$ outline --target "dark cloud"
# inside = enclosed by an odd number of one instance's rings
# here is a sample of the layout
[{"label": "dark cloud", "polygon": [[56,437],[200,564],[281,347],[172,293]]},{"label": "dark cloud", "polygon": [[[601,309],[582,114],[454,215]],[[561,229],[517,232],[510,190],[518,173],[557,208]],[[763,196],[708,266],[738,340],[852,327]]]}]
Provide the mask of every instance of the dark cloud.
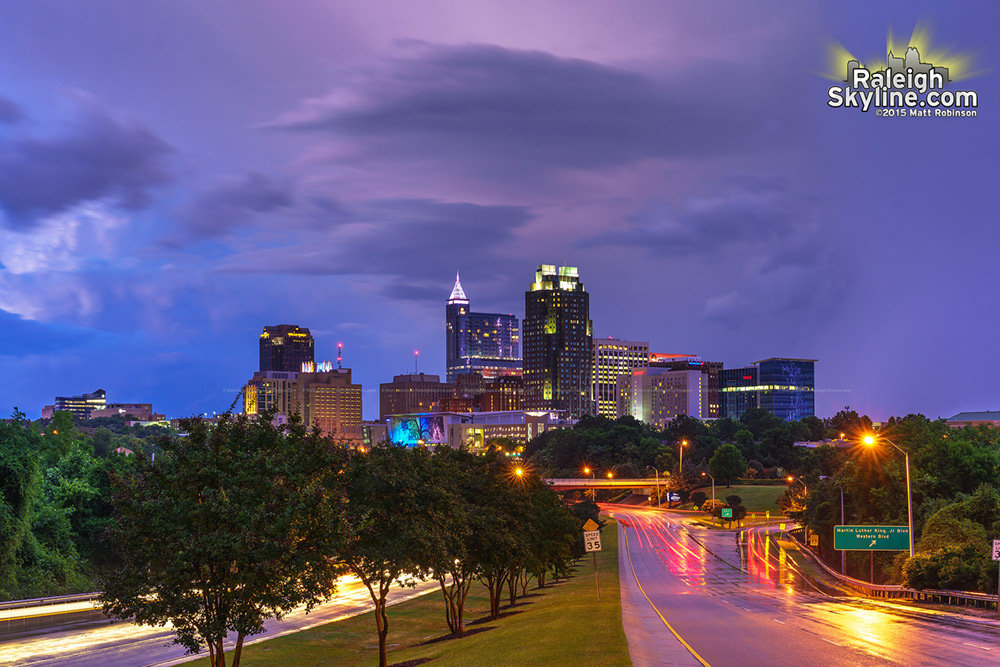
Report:
[{"label": "dark cloud", "polygon": [[560,58],[544,52],[515,50],[489,45],[446,46],[421,44],[411,47],[410,56],[386,61],[381,67],[358,72],[348,86],[280,118],[272,127],[326,132],[346,144],[345,152],[354,158],[367,156],[417,160],[437,159],[442,167],[455,166],[495,171],[517,164],[519,173],[556,168],[599,169],[630,163],[641,159],[731,153],[747,143],[759,130],[763,119],[743,113],[765,93],[747,83],[745,73],[721,62],[693,64],[671,75],[657,77],[580,59]]},{"label": "dark cloud", "polygon": [[49,353],[110,342],[112,335],[86,328],[60,324],[46,324],[31,320],[27,320],[13,313],[0,309],[0,356],[11,356],[17,358],[25,356],[28,351],[34,355]]},{"label": "dark cloud", "polygon": [[320,275],[341,275],[356,274],[403,278],[386,289],[394,295],[421,298],[430,294],[422,279],[440,280],[441,268],[487,264],[499,261],[497,254],[514,242],[516,231],[532,219],[529,210],[519,206],[491,206],[460,202],[443,202],[420,199],[385,199],[335,207],[338,222],[322,232],[307,232],[297,238],[294,245],[257,251],[234,256],[217,270],[227,272],[279,273]]},{"label": "dark cloud", "polygon": [[193,241],[222,236],[259,214],[269,213],[293,205],[293,195],[288,185],[256,172],[250,172],[240,177],[224,179],[215,186],[200,193],[176,216],[178,227],[175,234],[168,237],[162,242],[167,245],[177,245],[185,241]]},{"label": "dark cloud", "polygon": [[606,245],[639,246],[659,254],[685,255],[693,253],[716,252],[723,247],[743,244],[750,245],[772,244],[788,238],[795,229],[806,222],[802,217],[801,207],[780,185],[778,180],[740,177],[733,180],[733,184],[714,195],[687,198],[678,206],[659,199],[652,199],[639,211],[627,217],[623,227],[584,238],[577,244],[582,247],[598,247]]},{"label": "dark cloud", "polygon": [[5,98],[0,97],[0,123],[14,124],[24,119],[24,116],[20,107],[15,103]]},{"label": "dark cloud", "polygon": [[77,114],[58,135],[43,138],[22,136],[0,142],[0,206],[6,213],[7,225],[23,229],[35,226],[40,218],[66,210],[85,201],[107,199],[122,207],[136,209],[148,204],[150,189],[169,180],[163,162],[171,148],[137,120],[112,112],[92,97],[80,96]]}]

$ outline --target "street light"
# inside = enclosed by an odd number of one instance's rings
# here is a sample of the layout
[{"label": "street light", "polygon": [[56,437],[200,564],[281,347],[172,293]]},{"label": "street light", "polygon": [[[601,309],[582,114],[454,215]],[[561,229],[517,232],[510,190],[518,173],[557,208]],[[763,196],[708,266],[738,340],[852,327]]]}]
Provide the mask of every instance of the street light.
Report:
[{"label": "street light", "polygon": [[803,480],[799,478],[792,476],[787,476],[787,482],[792,483],[797,480],[803,485],[805,493],[808,494],[808,490],[807,486]]},{"label": "street light", "polygon": [[707,476],[711,478],[712,482],[712,508],[713,512],[712,516],[713,524],[714,525],[715,496],[715,482],[714,477],[710,474],[706,472],[702,472],[700,476]]},{"label": "street light", "polygon": [[[594,479],[594,472],[588,467],[584,467],[582,472],[586,475],[590,475],[592,480]],[[596,487],[592,485],[591,489],[592,497],[592,501],[596,502]]]},{"label": "street light", "polygon": [[914,554],[914,541],[912,511],[912,499],[910,469],[909,457],[908,452],[887,438],[876,436],[872,434],[868,434],[863,437],[862,442],[868,446],[874,446],[878,440],[882,440],[888,443],[904,454],[906,469],[907,497],[908,520],[909,536],[909,553],[912,558]]},{"label": "street light", "polygon": [[660,490],[658,478],[658,471],[656,468],[647,465],[645,469],[653,469],[656,477],[657,499],[657,506],[660,507]]},{"label": "street light", "polygon": [[680,444],[680,454],[679,473],[683,476],[683,455],[684,447],[687,446],[688,442],[686,439],[683,439]]}]

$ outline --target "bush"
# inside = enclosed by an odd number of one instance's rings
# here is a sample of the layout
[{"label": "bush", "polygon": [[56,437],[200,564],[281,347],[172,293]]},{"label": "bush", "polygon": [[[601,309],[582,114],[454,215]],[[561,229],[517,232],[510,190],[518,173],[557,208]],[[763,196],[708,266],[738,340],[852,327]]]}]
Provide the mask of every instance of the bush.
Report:
[{"label": "bush", "polygon": [[[902,568],[903,586],[916,589],[938,589],[971,591],[980,590],[986,558],[980,549],[967,545],[962,547],[950,546],[928,553],[920,553],[906,560]],[[992,561],[988,561],[986,565],[992,566]]]},{"label": "bush", "polygon": [[691,493],[689,499],[696,507],[701,507],[705,502],[708,496],[702,491],[696,491]]}]

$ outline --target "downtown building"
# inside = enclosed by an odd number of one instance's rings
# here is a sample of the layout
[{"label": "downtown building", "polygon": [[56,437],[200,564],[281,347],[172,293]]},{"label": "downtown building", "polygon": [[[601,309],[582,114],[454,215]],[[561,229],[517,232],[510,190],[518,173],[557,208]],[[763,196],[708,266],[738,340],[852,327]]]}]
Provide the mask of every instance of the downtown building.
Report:
[{"label": "downtown building", "polygon": [[462,374],[478,373],[488,382],[500,377],[521,374],[519,320],[512,314],[483,313],[471,312],[470,304],[457,274],[455,284],[446,304],[446,382],[453,383]]},{"label": "downtown building", "polygon": [[260,354],[259,371],[300,372],[303,364],[314,362],[314,341],[308,328],[302,328],[296,325],[283,324],[274,326],[265,326],[260,336],[259,348]]},{"label": "downtown building", "polygon": [[617,379],[618,393],[617,417],[630,416],[662,430],[679,416],[684,415],[699,419],[706,418],[708,399],[708,384],[706,374],[700,369],[678,370],[662,367],[635,368],[629,375],[622,375]]},{"label": "downtown building", "polygon": [[302,365],[300,372],[280,371],[262,371],[255,373],[244,389],[244,414],[255,415],[272,410],[277,423],[287,423],[288,417],[294,414],[299,414],[307,426],[316,426],[326,435],[339,439],[360,441],[362,437],[362,385],[352,383],[351,369],[333,368],[329,361],[318,364],[311,362]]},{"label": "downtown building", "polygon": [[720,387],[720,375],[723,369],[723,362],[704,361],[694,355],[664,354],[651,353],[649,367],[654,368],[665,368],[676,371],[697,370],[701,371],[704,376],[703,380],[705,387],[704,402],[702,410],[702,418],[709,419],[715,419],[720,417],[721,408]]},{"label": "downtown building", "polygon": [[618,380],[620,376],[630,375],[634,369],[648,367],[650,358],[648,342],[630,341],[607,337],[609,338],[593,338],[593,380],[592,395],[594,403],[593,414],[613,419],[618,416]]},{"label": "downtown building", "polygon": [[531,410],[560,410],[573,419],[592,412],[593,368],[592,324],[589,313],[589,298],[576,267],[547,265],[538,265],[534,281],[525,295],[524,342],[523,348],[524,408]]},{"label": "downtown building", "polygon": [[757,408],[767,410],[787,421],[796,421],[815,415],[815,388],[814,359],[771,358],[755,362],[744,368],[723,369],[719,375],[720,417],[738,419],[750,409]]},{"label": "downtown building", "polygon": [[391,415],[429,412],[434,405],[445,399],[451,399],[455,393],[455,384],[441,381],[438,375],[420,373],[414,374],[395,375],[391,383],[381,383],[379,391],[379,421],[384,422]]}]

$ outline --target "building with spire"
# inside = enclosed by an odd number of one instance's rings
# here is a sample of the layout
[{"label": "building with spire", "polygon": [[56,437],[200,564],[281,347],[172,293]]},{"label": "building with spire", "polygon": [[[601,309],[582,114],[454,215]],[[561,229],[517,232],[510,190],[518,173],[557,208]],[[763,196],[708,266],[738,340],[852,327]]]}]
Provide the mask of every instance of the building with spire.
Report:
[{"label": "building with spire", "polygon": [[524,344],[524,407],[529,410],[560,410],[575,418],[592,412],[593,355],[592,323],[589,317],[589,298],[576,267],[547,265],[539,265],[533,282],[525,295]]},{"label": "building with spire", "polygon": [[446,303],[446,381],[453,384],[459,375],[478,373],[488,382],[500,377],[521,374],[519,320],[512,314],[484,313],[471,312],[469,300],[456,273],[455,285]]}]

